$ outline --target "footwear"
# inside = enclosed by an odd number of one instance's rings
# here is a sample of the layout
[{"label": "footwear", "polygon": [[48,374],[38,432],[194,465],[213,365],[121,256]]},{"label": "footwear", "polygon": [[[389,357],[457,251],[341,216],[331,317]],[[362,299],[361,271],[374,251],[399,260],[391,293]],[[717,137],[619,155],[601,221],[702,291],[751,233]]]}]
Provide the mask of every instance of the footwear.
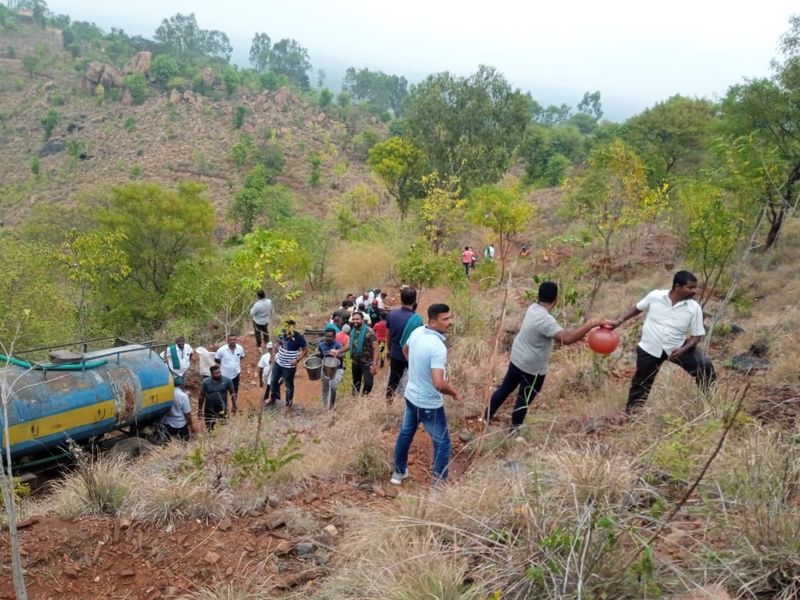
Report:
[{"label": "footwear", "polygon": [[390,478],[390,483],[394,485],[401,485],[403,480],[407,478],[409,475],[407,468],[403,474],[395,470],[392,475],[391,480]]}]

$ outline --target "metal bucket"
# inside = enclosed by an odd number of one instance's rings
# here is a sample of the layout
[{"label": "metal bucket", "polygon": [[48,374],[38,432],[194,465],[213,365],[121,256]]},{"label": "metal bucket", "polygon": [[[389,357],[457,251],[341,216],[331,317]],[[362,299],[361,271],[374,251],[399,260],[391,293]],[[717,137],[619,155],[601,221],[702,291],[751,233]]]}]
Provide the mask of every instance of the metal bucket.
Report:
[{"label": "metal bucket", "polygon": [[322,360],[318,357],[314,356],[306,358],[303,364],[306,369],[308,376],[309,380],[315,381],[321,379],[321,376],[323,364]]},{"label": "metal bucket", "polygon": [[325,357],[322,362],[324,374],[330,379],[334,378],[339,367],[340,362],[339,359],[332,357]]}]

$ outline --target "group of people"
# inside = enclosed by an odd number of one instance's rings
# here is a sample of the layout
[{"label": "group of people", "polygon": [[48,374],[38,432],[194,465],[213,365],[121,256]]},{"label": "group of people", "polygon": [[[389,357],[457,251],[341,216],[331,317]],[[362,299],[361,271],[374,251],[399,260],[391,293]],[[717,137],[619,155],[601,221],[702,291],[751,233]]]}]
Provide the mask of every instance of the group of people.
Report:
[{"label": "group of people", "polygon": [[[470,269],[475,269],[477,259],[477,255],[471,246],[465,246],[463,251],[461,254],[461,263],[465,270],[465,275],[469,276]],[[484,259],[492,263],[495,259],[495,249],[493,244],[489,244],[484,250]]]},{"label": "group of people", "polygon": [[[384,294],[378,288],[353,299],[350,294],[332,314],[315,352],[321,360],[329,359],[322,375],[322,402],[333,409],[345,367],[345,355],[350,357],[354,394],[371,394],[378,365],[383,366],[382,347],[388,355],[389,371],[385,397],[389,404],[400,390],[404,400],[404,413],[394,452],[394,467],[390,482],[399,486],[408,475],[408,452],[420,423],[433,441],[433,481],[446,482],[452,449],[443,400],[445,394],[460,402],[462,395],[447,379],[447,335],[453,327],[451,308],[442,302],[429,305],[426,323],[417,312],[417,290],[409,286],[400,289],[400,306],[387,311]],[[566,346],[582,339],[595,327],[616,328],[642,313],[646,314],[636,354],[636,367],[628,394],[626,412],[631,415],[645,403],[662,364],[670,361],[690,373],[703,391],[717,380],[713,364],[697,345],[705,333],[702,310],[694,298],[697,292],[697,278],[687,270],[676,272],[670,289],[654,290],[617,318],[591,318],[576,328],[564,329],[552,314],[558,300],[558,285],[548,280],[539,286],[537,302],[527,308],[520,330],[513,341],[510,358],[503,380],[493,393],[481,419],[489,423],[508,397],[517,392],[510,420],[512,434],[522,426],[531,403],[541,391],[547,374],[554,341]],[[281,383],[286,387],[285,406],[292,407],[296,367],[308,355],[309,345],[292,318],[286,319],[274,344],[269,340],[268,321],[259,324],[254,318],[263,319],[263,311],[255,310],[253,317],[257,345],[264,351],[258,364],[260,385],[266,388],[263,398],[265,406],[274,405],[280,398]],[[210,431],[227,412],[228,400],[235,414],[244,349],[232,335],[216,353],[208,375],[201,384],[197,411]],[[191,362],[193,350],[180,336],[162,355],[174,377],[176,388],[174,405],[163,421],[170,434],[185,438],[194,431],[189,400],[182,388],[184,375]],[[365,308],[377,302],[375,318]],[[259,293],[257,304],[266,298]]]}]

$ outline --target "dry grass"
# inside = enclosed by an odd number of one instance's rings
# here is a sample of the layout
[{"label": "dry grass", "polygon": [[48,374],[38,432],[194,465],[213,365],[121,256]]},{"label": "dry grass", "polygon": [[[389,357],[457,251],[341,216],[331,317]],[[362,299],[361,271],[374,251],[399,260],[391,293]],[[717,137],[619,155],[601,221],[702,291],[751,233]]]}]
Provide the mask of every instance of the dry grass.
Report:
[{"label": "dry grass", "polygon": [[54,511],[65,516],[78,516],[103,513],[116,514],[127,500],[130,493],[135,487],[130,464],[124,457],[107,455],[96,458],[79,454],[77,470],[56,483],[48,502]]}]

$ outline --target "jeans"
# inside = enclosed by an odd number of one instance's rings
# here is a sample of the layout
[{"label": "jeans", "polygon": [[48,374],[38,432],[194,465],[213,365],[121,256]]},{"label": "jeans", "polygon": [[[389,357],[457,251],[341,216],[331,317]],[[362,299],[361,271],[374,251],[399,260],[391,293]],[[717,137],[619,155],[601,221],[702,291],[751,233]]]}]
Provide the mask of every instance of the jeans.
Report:
[{"label": "jeans", "polygon": [[282,378],[286,388],[286,406],[292,406],[294,391],[294,380],[296,372],[296,367],[283,367],[276,362],[272,368],[270,386],[271,400],[275,401],[280,399],[280,380]]},{"label": "jeans", "polygon": [[334,408],[336,397],[336,391],[343,377],[344,369],[337,369],[334,377],[330,378],[325,374],[324,369],[322,375],[322,401],[325,406],[330,409]]},{"label": "jeans", "polygon": [[529,404],[534,400],[542,388],[545,378],[545,374],[532,375],[521,370],[512,363],[509,363],[507,372],[501,384],[491,397],[488,414],[483,416],[488,420],[491,418],[514,390],[519,388],[515,405],[512,412],[511,423],[514,428],[520,427],[524,422]]},{"label": "jeans", "polygon": [[391,401],[399,385],[401,379],[408,366],[408,362],[404,360],[399,360],[390,356],[390,371],[387,385],[386,396],[387,400]]},{"label": "jeans", "polygon": [[207,431],[213,431],[217,422],[224,423],[227,417],[227,406],[211,406],[205,405],[203,415]]},{"label": "jeans", "polygon": [[412,442],[419,425],[421,423],[432,440],[434,452],[433,469],[434,480],[443,482],[447,480],[451,449],[451,444],[444,407],[433,409],[420,408],[410,402],[406,398],[403,422],[396,443],[394,458],[394,467],[396,472],[405,473],[408,466],[408,453]]},{"label": "jeans", "polygon": [[469,273],[470,263],[468,262],[462,263],[462,264],[465,270],[465,273],[468,277]]},{"label": "jeans", "polygon": [[716,381],[716,373],[712,362],[699,348],[695,347],[676,359],[669,359],[667,354],[663,351],[660,357],[654,357],[637,345],[636,371],[631,382],[626,408],[626,412],[630,414],[635,408],[644,404],[648,397],[656,376],[664,362],[668,361],[678,365],[695,378],[696,384],[703,390],[707,390],[711,384]]},{"label": "jeans", "polygon": [[358,395],[361,390],[363,379],[363,395],[367,395],[371,392],[373,385],[373,375],[371,372],[371,364],[360,364],[354,362],[352,366],[352,373],[353,395]]}]

